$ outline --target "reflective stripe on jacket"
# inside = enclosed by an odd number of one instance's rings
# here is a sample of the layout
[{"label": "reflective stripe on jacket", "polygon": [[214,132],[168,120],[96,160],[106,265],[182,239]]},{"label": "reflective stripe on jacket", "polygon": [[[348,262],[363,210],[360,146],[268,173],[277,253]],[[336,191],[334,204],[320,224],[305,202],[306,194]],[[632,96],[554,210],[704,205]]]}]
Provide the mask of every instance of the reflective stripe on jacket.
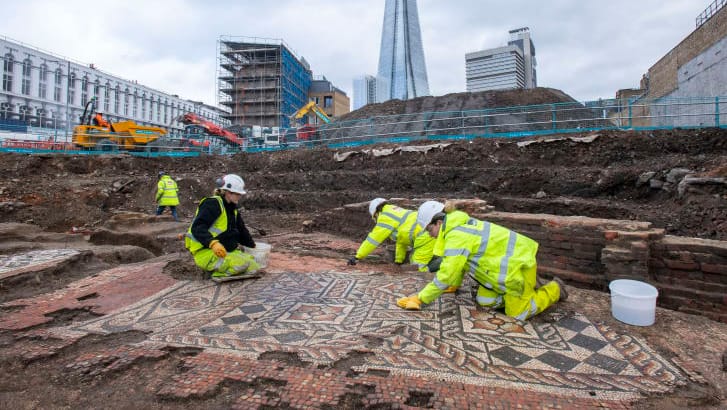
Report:
[{"label": "reflective stripe on jacket", "polygon": [[179,201],[177,193],[178,189],[176,182],[172,178],[167,175],[163,175],[158,182],[156,197],[159,206],[179,206]]},{"label": "reflective stripe on jacket", "polygon": [[393,205],[384,205],[376,221],[376,225],[359,248],[356,254],[356,259],[362,259],[367,256],[389,237],[396,243],[395,263],[403,263],[409,247],[416,248],[421,247],[434,240],[429,236],[427,232],[416,223],[417,212],[406,209]]},{"label": "reflective stripe on jacket", "polygon": [[524,291],[524,271],[536,265],[537,242],[525,236],[493,223],[472,218],[464,212],[454,211],[447,215],[440,230],[435,247],[435,255],[441,255],[443,259],[439,270],[435,279],[418,294],[424,303],[429,303],[449,287],[461,283],[462,274],[467,273],[483,286],[500,294],[522,295]]},{"label": "reflective stripe on jacket", "polygon": [[[228,222],[226,213],[222,197],[218,196],[213,196],[209,199],[216,199],[220,206],[221,211],[220,215],[209,228],[208,231],[211,235],[214,238],[227,230]],[[200,249],[204,248],[204,245],[195,238],[192,233],[192,225],[194,225],[194,218],[185,236],[185,247],[193,253],[193,254]],[[195,219],[199,211],[199,205],[195,213]],[[207,198],[202,198],[200,205],[204,202]],[[236,209],[234,217],[236,220],[237,216],[237,211]]]}]

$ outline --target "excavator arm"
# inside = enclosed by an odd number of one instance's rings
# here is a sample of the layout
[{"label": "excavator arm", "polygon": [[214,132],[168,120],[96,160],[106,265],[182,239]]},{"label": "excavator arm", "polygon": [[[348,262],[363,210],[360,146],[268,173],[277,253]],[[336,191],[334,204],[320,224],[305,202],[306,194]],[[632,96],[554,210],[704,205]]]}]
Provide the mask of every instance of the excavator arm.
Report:
[{"label": "excavator arm", "polygon": [[318,107],[315,101],[310,101],[302,107],[290,117],[297,122],[303,117],[312,111],[321,121],[327,124],[331,122],[330,118],[323,110]]},{"label": "excavator arm", "polygon": [[243,146],[243,139],[236,134],[224,129],[221,127],[191,112],[189,112],[182,115],[179,119],[179,121],[185,124],[191,124],[198,125],[204,128],[206,132],[210,135],[216,136],[228,143],[235,146]]}]

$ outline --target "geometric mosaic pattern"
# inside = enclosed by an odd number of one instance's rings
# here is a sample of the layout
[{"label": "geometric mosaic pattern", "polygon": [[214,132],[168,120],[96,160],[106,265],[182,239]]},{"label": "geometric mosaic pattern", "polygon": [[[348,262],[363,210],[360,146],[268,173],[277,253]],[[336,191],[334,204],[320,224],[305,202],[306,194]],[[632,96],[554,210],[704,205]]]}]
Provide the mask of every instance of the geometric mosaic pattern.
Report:
[{"label": "geometric mosaic pattern", "polygon": [[135,329],[150,332],[150,340],[180,346],[192,346],[255,359],[263,352],[276,351],[296,352],[302,361],[328,365],[354,351],[373,351],[356,370],[374,369],[481,385],[513,387],[542,391],[557,391],[577,396],[622,399],[649,392],[665,392],[686,381],[683,374],[639,339],[614,332],[606,326],[592,323],[584,315],[547,313],[526,322],[515,320],[499,312],[475,307],[471,293],[461,290],[456,294],[446,294],[420,311],[405,311],[395,306],[396,299],[422,287],[427,280],[420,275],[389,276],[331,272],[314,274],[269,273],[260,279],[216,284],[209,282],[182,282],[123,310],[82,324],[74,329],[101,333]]},{"label": "geometric mosaic pattern", "polygon": [[4,255],[0,255],[0,278],[12,271],[21,271],[23,272],[31,270],[35,267],[42,267],[39,265],[46,265],[50,263],[57,263],[81,253],[77,250],[73,249],[52,249],[48,250],[42,250],[32,251],[20,254]]}]

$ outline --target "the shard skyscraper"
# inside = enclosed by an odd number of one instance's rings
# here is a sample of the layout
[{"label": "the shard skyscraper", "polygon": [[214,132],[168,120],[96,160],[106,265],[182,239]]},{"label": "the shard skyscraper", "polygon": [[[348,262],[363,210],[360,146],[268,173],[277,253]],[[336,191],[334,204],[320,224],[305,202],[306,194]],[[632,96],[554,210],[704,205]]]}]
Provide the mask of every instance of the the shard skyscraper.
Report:
[{"label": "the shard skyscraper", "polygon": [[377,99],[381,102],[391,99],[399,99],[404,100],[429,95],[429,89],[416,0],[386,0],[377,81],[377,86],[380,91]]}]

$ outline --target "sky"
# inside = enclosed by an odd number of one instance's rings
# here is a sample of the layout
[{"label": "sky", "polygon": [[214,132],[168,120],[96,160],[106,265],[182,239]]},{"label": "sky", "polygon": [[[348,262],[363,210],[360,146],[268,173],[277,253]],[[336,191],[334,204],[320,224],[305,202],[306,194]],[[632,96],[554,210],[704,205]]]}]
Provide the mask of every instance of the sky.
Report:
[{"label": "sky", "polygon": [[[99,0],[92,2],[76,0],[0,0],[3,19],[0,35],[81,63],[90,64],[103,71],[167,93],[213,105],[217,104],[217,44],[220,36],[281,39],[299,56],[308,60],[314,75],[323,75],[353,100],[352,78],[365,74],[375,75],[377,71],[385,0]],[[465,91],[465,53],[503,46],[509,41],[509,30],[528,26],[536,51],[538,86],[560,89],[579,101],[613,98],[618,89],[637,88],[644,73],[695,29],[695,19],[714,0],[418,0],[418,7],[430,92],[435,96]]]}]

